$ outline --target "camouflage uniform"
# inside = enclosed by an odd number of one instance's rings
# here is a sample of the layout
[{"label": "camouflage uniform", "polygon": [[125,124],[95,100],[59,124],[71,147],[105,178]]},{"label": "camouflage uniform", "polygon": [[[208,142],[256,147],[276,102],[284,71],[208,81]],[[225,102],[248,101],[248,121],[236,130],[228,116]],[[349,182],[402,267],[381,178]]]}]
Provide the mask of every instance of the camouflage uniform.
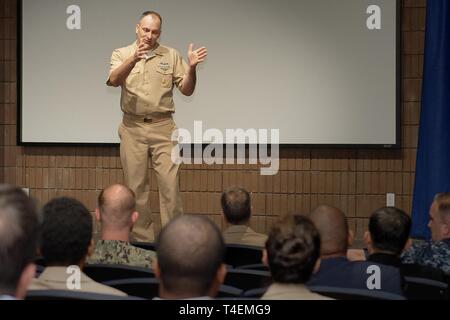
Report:
[{"label": "camouflage uniform", "polygon": [[416,244],[402,254],[402,263],[407,264],[416,264],[428,266],[440,269],[444,272],[450,274],[450,238],[444,240],[432,243],[431,242],[427,242]]},{"label": "camouflage uniform", "polygon": [[113,264],[126,265],[138,267],[151,268],[152,262],[156,256],[155,252],[136,247],[127,242],[112,240],[99,240],[96,244],[93,254],[87,259],[87,264]]}]

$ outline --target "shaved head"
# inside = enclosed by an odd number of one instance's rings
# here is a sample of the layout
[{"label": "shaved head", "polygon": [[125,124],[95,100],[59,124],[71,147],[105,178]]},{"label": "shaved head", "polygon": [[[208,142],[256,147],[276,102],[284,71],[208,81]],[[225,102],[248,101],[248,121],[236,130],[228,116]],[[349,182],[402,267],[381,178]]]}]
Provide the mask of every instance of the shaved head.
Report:
[{"label": "shaved head", "polygon": [[100,194],[98,200],[99,209],[102,223],[109,228],[120,229],[129,228],[131,224],[131,216],[135,209],[136,205],[134,192],[126,186],[119,184],[114,184],[103,190]]},{"label": "shaved head", "polygon": [[182,215],[172,220],[164,227],[159,236],[157,246],[157,256],[159,266],[161,273],[161,281],[167,291],[177,295],[194,296],[202,296],[207,294],[214,280],[216,274],[223,261],[225,252],[225,245],[220,231],[216,225],[206,218],[192,215]]},{"label": "shaved head", "polygon": [[347,221],[344,213],[340,210],[334,207],[326,205],[320,205],[311,212],[309,216],[319,232],[321,239],[321,256],[333,255],[340,254],[345,255],[348,247],[348,233],[349,233]]}]

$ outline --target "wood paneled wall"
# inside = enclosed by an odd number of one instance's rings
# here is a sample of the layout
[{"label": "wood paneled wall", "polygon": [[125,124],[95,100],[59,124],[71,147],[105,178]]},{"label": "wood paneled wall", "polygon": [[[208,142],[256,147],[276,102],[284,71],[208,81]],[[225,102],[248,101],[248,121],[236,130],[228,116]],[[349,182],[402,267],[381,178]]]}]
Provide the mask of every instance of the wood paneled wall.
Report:
[{"label": "wood paneled wall", "polygon": [[[403,0],[402,21],[402,145],[400,150],[359,150],[293,148],[281,150],[280,173],[275,176],[259,176],[259,169],[253,165],[186,165],[182,168],[180,181],[185,212],[209,216],[221,226],[219,197],[222,190],[229,185],[242,185],[252,192],[254,207],[253,227],[260,232],[267,232],[277,216],[293,211],[305,213],[318,204],[325,203],[334,205],[345,211],[357,238],[361,239],[371,211],[385,204],[387,192],[396,193],[396,205],[409,213],[411,208],[420,107],[423,60],[426,0]],[[43,203],[56,196],[66,195],[75,197],[84,202],[90,210],[94,210],[98,193],[104,187],[123,180],[118,147],[19,147],[16,143],[17,106],[16,101],[17,80],[16,51],[17,34],[16,25],[16,0],[0,0],[0,181],[31,189],[29,193]],[[154,176],[152,176],[152,208],[158,218],[158,195]]]}]

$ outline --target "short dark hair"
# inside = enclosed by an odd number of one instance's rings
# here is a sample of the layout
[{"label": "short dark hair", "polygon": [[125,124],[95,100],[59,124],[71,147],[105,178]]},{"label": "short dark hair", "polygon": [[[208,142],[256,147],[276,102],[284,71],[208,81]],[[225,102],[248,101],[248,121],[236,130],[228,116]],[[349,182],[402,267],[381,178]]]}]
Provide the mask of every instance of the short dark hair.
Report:
[{"label": "short dark hair", "polygon": [[220,267],[224,259],[225,247],[221,233],[217,226],[207,218],[185,214],[174,219],[167,224],[162,230],[158,238],[157,245],[157,259],[159,267],[161,271],[161,281],[165,289],[173,294],[184,295],[188,294],[192,297],[199,296],[203,296],[207,294]]},{"label": "short dark hair", "polygon": [[373,246],[376,249],[386,251],[398,255],[402,252],[408,240],[411,227],[411,218],[403,211],[394,207],[383,207],[373,212],[369,220],[369,230]]},{"label": "short dark hair", "polygon": [[314,269],[316,262],[320,255],[320,238],[319,233],[311,220],[304,216],[298,215],[286,215],[273,226],[269,234],[268,240],[266,242],[266,247],[269,265],[272,276],[275,282],[284,283],[306,283],[309,279]]},{"label": "short dark hair", "polygon": [[155,16],[160,20],[160,27],[162,27],[162,26],[163,21],[161,15],[155,11],[147,11],[143,12],[139,20],[140,21],[145,17],[150,15]]},{"label": "short dark hair", "polygon": [[251,214],[251,201],[249,193],[243,188],[239,187],[230,187],[223,192],[221,198],[221,203],[224,215],[227,222],[231,224],[243,224],[249,221]]},{"label": "short dark hair", "polygon": [[14,295],[21,275],[26,266],[33,262],[37,252],[39,229],[39,223],[37,207],[35,201],[29,198],[22,189],[7,185],[0,185],[0,294]]},{"label": "short dark hair", "polygon": [[86,256],[92,239],[93,224],[91,215],[86,207],[79,201],[75,199],[66,197],[61,197],[50,201],[43,207],[42,241],[41,246],[41,252],[47,265],[56,266],[78,265]]}]

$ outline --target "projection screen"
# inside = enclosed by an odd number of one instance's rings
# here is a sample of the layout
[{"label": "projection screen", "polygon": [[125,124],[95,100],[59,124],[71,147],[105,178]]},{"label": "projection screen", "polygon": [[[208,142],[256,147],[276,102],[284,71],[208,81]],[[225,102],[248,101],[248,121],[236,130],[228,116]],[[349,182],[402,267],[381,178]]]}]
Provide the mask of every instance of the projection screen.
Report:
[{"label": "projection screen", "polygon": [[188,44],[207,47],[209,54],[207,61],[198,67],[198,81],[195,95],[185,98],[175,88],[176,124],[194,133],[194,121],[202,121],[202,131],[215,127],[225,134],[226,129],[279,129],[280,144],[317,145],[363,145],[386,147],[398,146],[399,98],[398,1],[388,0],[185,0],[129,0],[22,0],[19,9],[19,130],[20,144],[58,143],[78,144],[119,143],[117,129],[121,120],[120,89],[106,86],[112,49],[126,46],[135,41],[135,26],[142,12],[153,9],[164,17],[160,44],[176,48],[186,60]]}]

